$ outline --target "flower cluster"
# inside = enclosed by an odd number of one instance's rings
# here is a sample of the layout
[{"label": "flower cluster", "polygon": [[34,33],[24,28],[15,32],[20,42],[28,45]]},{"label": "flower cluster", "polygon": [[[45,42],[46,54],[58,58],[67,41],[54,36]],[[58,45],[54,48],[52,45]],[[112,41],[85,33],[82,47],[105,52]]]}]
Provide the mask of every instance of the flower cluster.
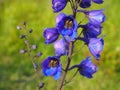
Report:
[{"label": "flower cluster", "polygon": [[[103,50],[104,45],[104,41],[102,37],[99,37],[99,36],[102,32],[102,24],[105,20],[106,18],[104,14],[104,9],[98,10],[86,10],[85,8],[92,6],[91,2],[93,2],[97,4],[101,4],[105,1],[101,0],[52,0],[52,7],[54,12],[59,14],[56,17],[56,22],[55,26],[49,28],[45,28],[43,32],[43,35],[45,40],[45,44],[50,45],[48,44],[53,44],[54,49],[55,51],[55,55],[51,56],[49,56],[41,63],[42,71],[45,77],[46,76],[53,76],[55,80],[57,80],[61,77],[62,77],[59,88],[58,90],[61,90],[64,83],[65,83],[65,79],[68,71],[72,70],[72,69],[76,70],[75,68],[77,68],[76,74],[72,76],[75,76],[78,71],[82,76],[84,76],[88,78],[92,78],[94,73],[97,72],[98,68],[92,61],[90,56],[86,56],[86,58],[82,60],[79,64],[74,65],[70,65],[72,60],[72,57],[75,52],[74,50],[76,41],[80,41],[84,43],[85,44],[83,45],[88,47],[88,50],[93,56],[96,60],[100,60],[100,54]],[[39,52],[35,55],[31,55],[33,54],[31,52],[35,50],[38,47],[34,44],[30,44],[29,39],[29,35],[27,34],[31,34],[34,31],[31,29],[30,28],[29,33],[21,34],[20,37],[21,39],[25,39],[25,41],[26,49],[24,50],[25,49],[20,50],[20,53],[25,54],[23,53],[28,53],[35,69],[36,73],[40,70],[38,70],[38,65],[35,60],[35,58],[42,56],[42,54],[43,53]],[[66,7],[67,3],[70,3],[72,11],[73,12],[69,15],[65,14],[66,13],[60,12]],[[62,55],[67,57],[66,63],[66,65],[62,65],[61,60]],[[75,14],[80,13],[84,14],[84,18],[81,18],[81,20],[77,20],[78,15]],[[17,26],[17,29],[20,30],[26,28],[26,24],[24,21],[23,26],[23,28],[19,26]],[[43,87],[44,85],[44,83],[40,83],[39,88],[39,89]],[[85,24],[83,24],[83,22],[86,17],[88,19]],[[65,66],[65,68],[62,67]]]},{"label": "flower cluster", "polygon": [[[91,54],[98,60],[100,59],[100,54],[102,51],[104,46],[104,42],[103,38],[99,38],[98,36],[102,33],[102,24],[105,20],[104,10],[103,9],[99,10],[92,10],[88,11],[83,9],[91,6],[91,2],[93,2],[97,4],[101,4],[105,1],[101,0],[52,0],[52,7],[54,12],[56,13],[60,12],[56,17],[56,25],[53,27],[49,28],[45,28],[43,34],[45,39],[45,43],[47,44],[51,44],[53,43],[55,51],[55,55],[54,56],[50,56],[47,58],[42,62],[43,74],[46,76],[53,76],[55,80],[57,80],[61,77],[62,73],[62,67],[61,60],[60,60],[63,55],[65,55],[68,57],[68,61],[69,63],[69,59],[71,60],[73,58],[70,58],[73,52],[72,52],[75,46],[74,47],[74,43],[78,40],[84,42]],[[92,76],[98,69],[98,68],[93,62],[92,64],[91,58],[89,55],[87,58],[82,61],[81,62],[81,63],[77,65],[74,65],[70,68],[68,64],[68,68],[65,69],[65,71],[68,71],[72,69],[74,68],[78,68],[79,73],[83,76],[88,77],[86,78],[90,78],[94,77]],[[87,24],[82,24],[82,19],[81,21],[77,21],[76,16],[77,13],[83,13],[88,20],[89,21],[85,23]],[[66,6],[68,2],[69,4],[70,2],[73,13],[71,15],[67,15],[64,13],[59,11],[62,11]],[[81,30],[79,34],[78,31],[78,30]],[[72,46],[69,45],[72,43]],[[79,22],[81,23],[78,23]],[[80,28],[82,29],[79,29]]]}]

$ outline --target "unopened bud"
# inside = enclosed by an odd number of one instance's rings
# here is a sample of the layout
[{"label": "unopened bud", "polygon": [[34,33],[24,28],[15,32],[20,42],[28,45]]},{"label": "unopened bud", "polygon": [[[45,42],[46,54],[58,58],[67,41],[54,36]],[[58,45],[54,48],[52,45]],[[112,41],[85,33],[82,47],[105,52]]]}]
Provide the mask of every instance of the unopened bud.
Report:
[{"label": "unopened bud", "polygon": [[23,43],[28,44],[28,40],[24,40],[26,41]]},{"label": "unopened bud", "polygon": [[33,64],[35,70],[39,69],[38,68],[38,64],[36,63]]},{"label": "unopened bud", "polygon": [[38,47],[36,45],[32,45],[32,49],[34,50]]},{"label": "unopened bud", "polygon": [[18,29],[16,30],[21,30],[21,27],[19,26],[15,27]]},{"label": "unopened bud", "polygon": [[33,31],[33,29],[31,29],[30,28],[29,33],[32,33]]},{"label": "unopened bud", "polygon": [[20,35],[19,39],[20,38],[21,39],[25,38],[25,35]]},{"label": "unopened bud", "polygon": [[22,24],[25,26],[23,27],[26,27],[26,23],[25,20]]},{"label": "unopened bud", "polygon": [[42,56],[42,53],[40,52],[36,54],[35,57],[39,57]]},{"label": "unopened bud", "polygon": [[44,84],[45,83],[41,82],[38,87],[39,90],[44,87]]},{"label": "unopened bud", "polygon": [[20,50],[20,53],[23,54],[27,52],[27,50],[22,50],[24,49]]}]

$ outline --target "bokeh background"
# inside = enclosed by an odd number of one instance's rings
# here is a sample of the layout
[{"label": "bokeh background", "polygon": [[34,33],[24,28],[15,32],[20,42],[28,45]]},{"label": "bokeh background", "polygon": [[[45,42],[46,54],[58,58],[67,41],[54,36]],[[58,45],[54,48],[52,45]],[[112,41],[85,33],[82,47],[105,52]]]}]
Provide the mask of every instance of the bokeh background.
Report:
[{"label": "bokeh background", "polygon": [[[54,50],[52,45],[45,45],[43,36],[42,37],[43,29],[46,27],[54,27],[55,25],[55,16],[58,14],[54,14],[51,7],[51,1],[53,0],[0,0],[0,90],[35,90],[37,85],[39,84],[38,78],[37,77],[34,71],[32,64],[27,55],[27,54],[23,55],[19,54],[19,50],[25,48],[24,44],[24,40],[20,40],[19,36],[22,31],[15,30],[17,25],[22,25],[22,21],[26,21],[27,25],[27,29],[28,31],[31,27],[33,30],[31,41],[31,43],[36,44],[38,45],[38,49],[34,51],[36,53],[40,51],[44,52],[42,57],[37,59],[40,66],[40,62],[44,59],[49,55],[54,55]],[[106,35],[104,38],[105,42],[104,50],[101,55],[101,60],[102,61],[98,62],[93,59],[93,62],[96,63],[99,68],[98,72],[94,75],[94,78],[90,79],[85,78],[78,74],[77,75],[72,82],[64,86],[63,90],[120,90],[120,36],[120,0],[105,0],[105,3],[101,5],[97,5],[93,3],[91,9],[99,9],[103,8],[105,9],[105,13],[107,18],[105,23],[103,25],[103,36]],[[57,87],[59,83],[59,81],[54,81],[52,77],[47,77],[47,78],[42,76],[43,80],[45,83],[45,88],[42,89],[45,90],[56,90]],[[86,47],[84,48],[86,49],[82,49],[79,53],[75,55],[72,61],[72,65],[78,63],[88,55],[91,55]],[[70,13],[71,11],[69,5],[68,5],[63,12]],[[76,50],[79,49],[81,44],[77,42],[76,46]],[[68,73],[68,78],[74,73],[73,69],[72,73]],[[63,59],[62,61],[64,63],[65,63]]]}]

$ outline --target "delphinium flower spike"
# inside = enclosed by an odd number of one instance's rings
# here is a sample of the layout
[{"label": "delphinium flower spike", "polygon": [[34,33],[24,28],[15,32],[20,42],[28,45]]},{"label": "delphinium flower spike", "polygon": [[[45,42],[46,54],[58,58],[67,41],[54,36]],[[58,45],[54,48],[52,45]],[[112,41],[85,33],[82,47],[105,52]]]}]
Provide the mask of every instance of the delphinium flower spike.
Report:
[{"label": "delphinium flower spike", "polygon": [[[97,66],[94,64],[92,62],[90,57],[88,57],[79,64],[74,65],[70,67],[71,59],[72,59],[72,55],[74,52],[74,43],[78,40],[82,41],[83,42],[88,46],[89,50],[91,53],[97,60],[100,59],[100,53],[102,52],[104,45],[104,41],[102,38],[98,38],[98,37],[102,32],[102,24],[105,20],[104,10],[103,9],[99,10],[85,10],[82,8],[87,8],[91,6],[92,3],[90,2],[93,2],[97,4],[102,4],[103,2],[103,0],[52,0],[52,7],[55,13],[57,13],[59,14],[56,17],[56,26],[52,28],[46,28],[44,31],[45,44],[49,44],[53,43],[55,51],[55,56],[50,56],[43,61],[42,66],[43,70],[43,74],[46,76],[53,76],[55,80],[58,80],[60,77],[62,73],[61,71],[62,65],[62,63],[60,63],[60,58],[65,55],[68,57],[65,69],[62,71],[64,72],[62,76],[62,77],[58,90],[61,90],[67,74],[67,72],[71,70],[72,69],[77,68],[81,75],[85,76],[89,78],[92,78],[92,76],[97,70]],[[88,22],[85,24],[80,24],[83,22],[81,21],[80,21],[81,23],[77,23],[76,14],[79,13],[84,13],[86,19],[87,16]],[[61,11],[65,8],[69,1],[72,9],[72,14],[70,15],[68,15],[62,12],[59,11]],[[79,33],[78,34],[78,29],[80,28],[83,30]],[[80,6],[81,10],[78,10],[78,5]],[[57,73],[57,78],[55,77],[56,75]],[[59,39],[60,38],[62,39]]]},{"label": "delphinium flower spike", "polygon": [[[58,88],[58,90],[62,90],[63,85],[65,85],[67,80],[66,79],[68,72],[74,69],[78,69],[77,70],[74,75],[73,73],[72,79],[76,76],[78,72],[83,76],[84,76],[88,78],[92,78],[94,73],[97,72],[98,68],[92,61],[90,56],[81,61],[81,63],[79,64],[72,65],[73,54],[75,53],[74,47],[75,49],[76,45],[76,41],[80,41],[84,43],[85,44],[83,45],[88,47],[88,51],[93,55],[96,60],[99,60],[100,58],[100,54],[103,50],[104,45],[104,41],[103,38],[100,38],[99,35],[102,34],[102,28],[103,28],[102,24],[106,19],[104,12],[104,9],[96,10],[90,10],[84,9],[92,6],[92,2],[96,3],[97,4],[101,4],[105,1],[103,0],[51,0],[52,6],[54,13],[58,13],[56,16],[55,24],[56,25],[50,28],[45,28],[43,32],[43,36],[45,39],[45,44],[47,45],[52,44],[55,51],[55,54],[51,56],[51,55],[44,59],[40,65],[42,69],[42,72],[44,76],[51,76],[56,80],[57,80],[61,79]],[[27,50],[25,49],[26,51],[32,59],[36,58],[41,57],[42,53],[40,52],[39,52],[35,55],[32,56],[31,53],[32,50],[36,50],[38,46],[37,46],[34,44],[30,45],[27,34],[21,34],[23,35],[19,37],[22,39],[25,39],[25,43],[27,46]],[[69,2],[72,10],[71,14],[67,14],[63,12],[61,12],[67,5]],[[77,15],[77,13],[81,13],[84,14],[84,19],[77,20],[79,15]],[[37,70],[38,68],[38,64],[33,62],[32,60],[34,68]],[[44,83],[41,83],[39,86],[40,90],[44,85]],[[61,60],[63,56],[67,57],[68,58],[62,61]],[[29,29],[29,33],[30,35],[33,31],[33,29]],[[23,22],[23,26],[26,27],[26,22]],[[21,30],[22,29],[18,26],[17,25],[17,29]],[[21,53],[25,53],[25,52],[22,48]],[[84,20],[85,18],[86,20],[87,18],[86,23],[83,23]],[[78,46],[76,47],[80,48],[81,47],[77,44]],[[73,80],[69,79],[68,82]],[[61,63],[64,62],[66,63]],[[79,9],[80,7],[80,11]],[[64,69],[63,67],[64,65]]]}]

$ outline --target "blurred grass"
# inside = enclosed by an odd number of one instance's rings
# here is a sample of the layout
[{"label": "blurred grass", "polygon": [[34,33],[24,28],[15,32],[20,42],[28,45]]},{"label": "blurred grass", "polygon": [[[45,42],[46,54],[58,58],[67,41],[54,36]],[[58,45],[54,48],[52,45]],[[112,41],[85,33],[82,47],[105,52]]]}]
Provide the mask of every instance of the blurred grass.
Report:
[{"label": "blurred grass", "polygon": [[[51,4],[51,0],[0,0],[0,60],[0,90],[35,90],[36,87],[38,83],[38,81],[34,72],[32,65],[27,56],[28,55],[21,55],[19,54],[19,50],[24,48],[23,44],[23,40],[20,40],[19,37],[20,33],[16,30],[16,26],[18,25],[22,25],[21,22],[26,21],[28,26],[27,25],[27,29],[33,28],[33,33],[34,42],[32,38],[31,37],[31,41],[36,43],[39,44],[38,50],[35,52],[42,51],[44,55],[40,58],[39,58],[38,62],[41,62],[48,55],[54,55],[52,44],[48,46],[43,43],[44,42],[44,38],[42,37],[43,29],[46,27],[54,27],[55,25],[55,16],[57,15],[52,12]],[[101,62],[99,63],[94,60],[94,61],[99,67],[99,71],[95,74],[93,79],[88,79],[78,75],[75,78],[72,82],[64,87],[64,90],[116,90],[120,90],[119,85],[120,87],[120,33],[120,24],[119,26],[120,18],[119,5],[120,1],[118,0],[110,0],[105,2],[103,5],[96,5],[95,3],[93,9],[104,7],[105,8],[105,12],[107,19],[105,23],[103,25],[103,34],[106,34],[104,51],[102,53]],[[57,84],[58,86],[59,81],[55,81],[50,77],[46,77],[48,78],[43,78],[45,82],[46,86],[46,90],[56,90]],[[81,59],[84,59],[85,55],[90,55],[86,47],[84,52],[83,48],[80,53],[74,56],[74,61],[73,59],[72,64],[74,64],[79,63]],[[65,12],[70,13],[69,7],[66,7]],[[68,79],[70,76],[74,71],[73,71],[68,75]]]}]

